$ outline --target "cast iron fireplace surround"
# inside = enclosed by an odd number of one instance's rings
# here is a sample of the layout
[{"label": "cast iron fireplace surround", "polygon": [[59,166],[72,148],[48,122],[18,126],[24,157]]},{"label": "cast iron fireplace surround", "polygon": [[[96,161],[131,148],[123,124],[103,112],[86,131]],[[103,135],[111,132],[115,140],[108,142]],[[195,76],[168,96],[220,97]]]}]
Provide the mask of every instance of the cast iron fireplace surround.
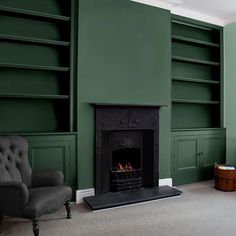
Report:
[{"label": "cast iron fireplace surround", "polygon": [[[142,178],[142,184],[136,184],[140,187],[154,187],[158,186],[159,178],[159,110],[160,106],[147,106],[109,105],[95,104],[96,114],[96,148],[95,155],[96,177],[95,181],[96,185],[96,194],[102,194],[118,190],[114,190],[114,181],[112,184],[112,177],[114,174],[114,169],[118,162],[118,160],[113,160],[120,154],[126,157],[120,159],[119,164],[125,165],[123,160],[127,158],[127,163],[130,163],[135,166],[130,168],[134,169],[126,172],[133,174],[140,172],[140,178]],[[118,175],[125,171],[117,171]],[[127,189],[131,189],[134,187],[129,185]],[[131,161],[129,158],[130,155]]]},{"label": "cast iron fireplace surround", "polygon": [[161,106],[147,105],[124,105],[102,104],[93,104],[95,108],[95,116],[96,121],[95,130],[95,188],[96,196],[84,197],[84,202],[93,210],[98,210],[130,204],[180,195],[182,191],[166,186],[159,186],[159,110]]}]

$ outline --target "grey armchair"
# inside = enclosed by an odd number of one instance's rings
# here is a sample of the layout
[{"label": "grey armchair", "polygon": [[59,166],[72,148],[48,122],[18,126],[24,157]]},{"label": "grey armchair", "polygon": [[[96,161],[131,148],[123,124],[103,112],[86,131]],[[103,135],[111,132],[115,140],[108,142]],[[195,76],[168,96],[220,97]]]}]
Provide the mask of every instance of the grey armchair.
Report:
[{"label": "grey armchair", "polygon": [[39,236],[39,229],[38,220],[41,215],[51,213],[57,211],[64,205],[66,206],[67,214],[67,218],[70,219],[71,217],[70,201],[72,196],[72,191],[70,187],[64,185],[63,180],[64,179],[63,175],[60,171],[32,170],[28,162],[28,144],[25,138],[18,136],[0,136],[0,232],[3,219],[3,216],[8,216],[24,218],[32,220],[34,236]]}]

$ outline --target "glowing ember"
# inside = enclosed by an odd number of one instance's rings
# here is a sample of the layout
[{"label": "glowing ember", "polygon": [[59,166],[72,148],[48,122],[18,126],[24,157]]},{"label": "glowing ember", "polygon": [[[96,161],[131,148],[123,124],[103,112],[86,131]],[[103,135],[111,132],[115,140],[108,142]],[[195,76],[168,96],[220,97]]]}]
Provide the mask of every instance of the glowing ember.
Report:
[{"label": "glowing ember", "polygon": [[118,162],[115,168],[117,171],[125,171],[134,170],[134,169],[130,162],[128,162],[123,165],[119,162]]}]

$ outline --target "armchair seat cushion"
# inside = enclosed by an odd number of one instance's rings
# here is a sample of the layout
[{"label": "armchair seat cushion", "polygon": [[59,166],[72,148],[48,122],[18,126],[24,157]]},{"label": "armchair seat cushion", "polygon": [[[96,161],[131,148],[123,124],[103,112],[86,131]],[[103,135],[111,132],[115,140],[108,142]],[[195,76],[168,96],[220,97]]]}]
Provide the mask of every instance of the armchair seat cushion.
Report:
[{"label": "armchair seat cushion", "polygon": [[60,186],[41,187],[37,187],[29,189],[29,202],[26,206],[23,211],[23,218],[34,219],[38,219],[41,215],[51,213],[56,211],[60,209],[63,204],[65,204],[66,201],[70,200],[72,195],[72,191],[70,187],[63,185],[58,185]]}]

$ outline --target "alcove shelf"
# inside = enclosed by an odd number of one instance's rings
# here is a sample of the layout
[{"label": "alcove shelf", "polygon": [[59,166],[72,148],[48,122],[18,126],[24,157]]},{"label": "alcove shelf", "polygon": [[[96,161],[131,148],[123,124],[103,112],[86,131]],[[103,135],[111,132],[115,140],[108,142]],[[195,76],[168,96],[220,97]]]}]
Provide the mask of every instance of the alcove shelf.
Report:
[{"label": "alcove shelf", "polygon": [[215,43],[207,42],[208,41],[199,40],[187,37],[185,37],[177,35],[172,35],[172,40],[175,41],[180,41],[184,43],[190,43],[204,46],[217,47],[217,48],[221,46],[220,45]]},{"label": "alcove shelf", "polygon": [[74,89],[75,77],[74,63],[76,50],[75,49],[75,40],[76,36],[74,32],[76,9],[74,0],[64,1],[47,0],[47,4],[37,1],[26,1],[10,0],[12,1],[2,0],[0,6],[0,19],[1,23],[0,32],[0,71],[1,75],[0,80],[0,109],[2,112],[0,130],[1,133],[19,133],[48,134],[48,133],[57,134],[75,132],[74,111],[74,107],[75,93]]},{"label": "alcove shelf", "polygon": [[173,15],[172,20],[172,90],[172,130],[195,130],[214,128],[220,128],[222,123],[221,120],[222,105],[221,100],[222,85],[221,81],[222,71],[222,54],[221,45],[222,31],[221,27],[204,23]]},{"label": "alcove shelf", "polygon": [[52,40],[37,38],[26,37],[10,35],[0,35],[0,40],[12,41],[25,43],[40,44],[50,45],[61,46],[70,46],[70,42],[62,41]]},{"label": "alcove shelf", "polygon": [[214,84],[220,84],[220,81],[205,79],[201,79],[191,78],[178,76],[177,78],[177,76],[173,76],[172,79],[173,81],[177,81],[192,82],[199,83]]},{"label": "alcove shelf", "polygon": [[11,7],[0,5],[0,12],[9,15],[19,15],[19,17],[39,18],[42,20],[52,20],[67,21],[65,22],[70,21],[70,17],[66,16],[59,15],[46,13],[42,12],[35,11],[23,9]]}]

